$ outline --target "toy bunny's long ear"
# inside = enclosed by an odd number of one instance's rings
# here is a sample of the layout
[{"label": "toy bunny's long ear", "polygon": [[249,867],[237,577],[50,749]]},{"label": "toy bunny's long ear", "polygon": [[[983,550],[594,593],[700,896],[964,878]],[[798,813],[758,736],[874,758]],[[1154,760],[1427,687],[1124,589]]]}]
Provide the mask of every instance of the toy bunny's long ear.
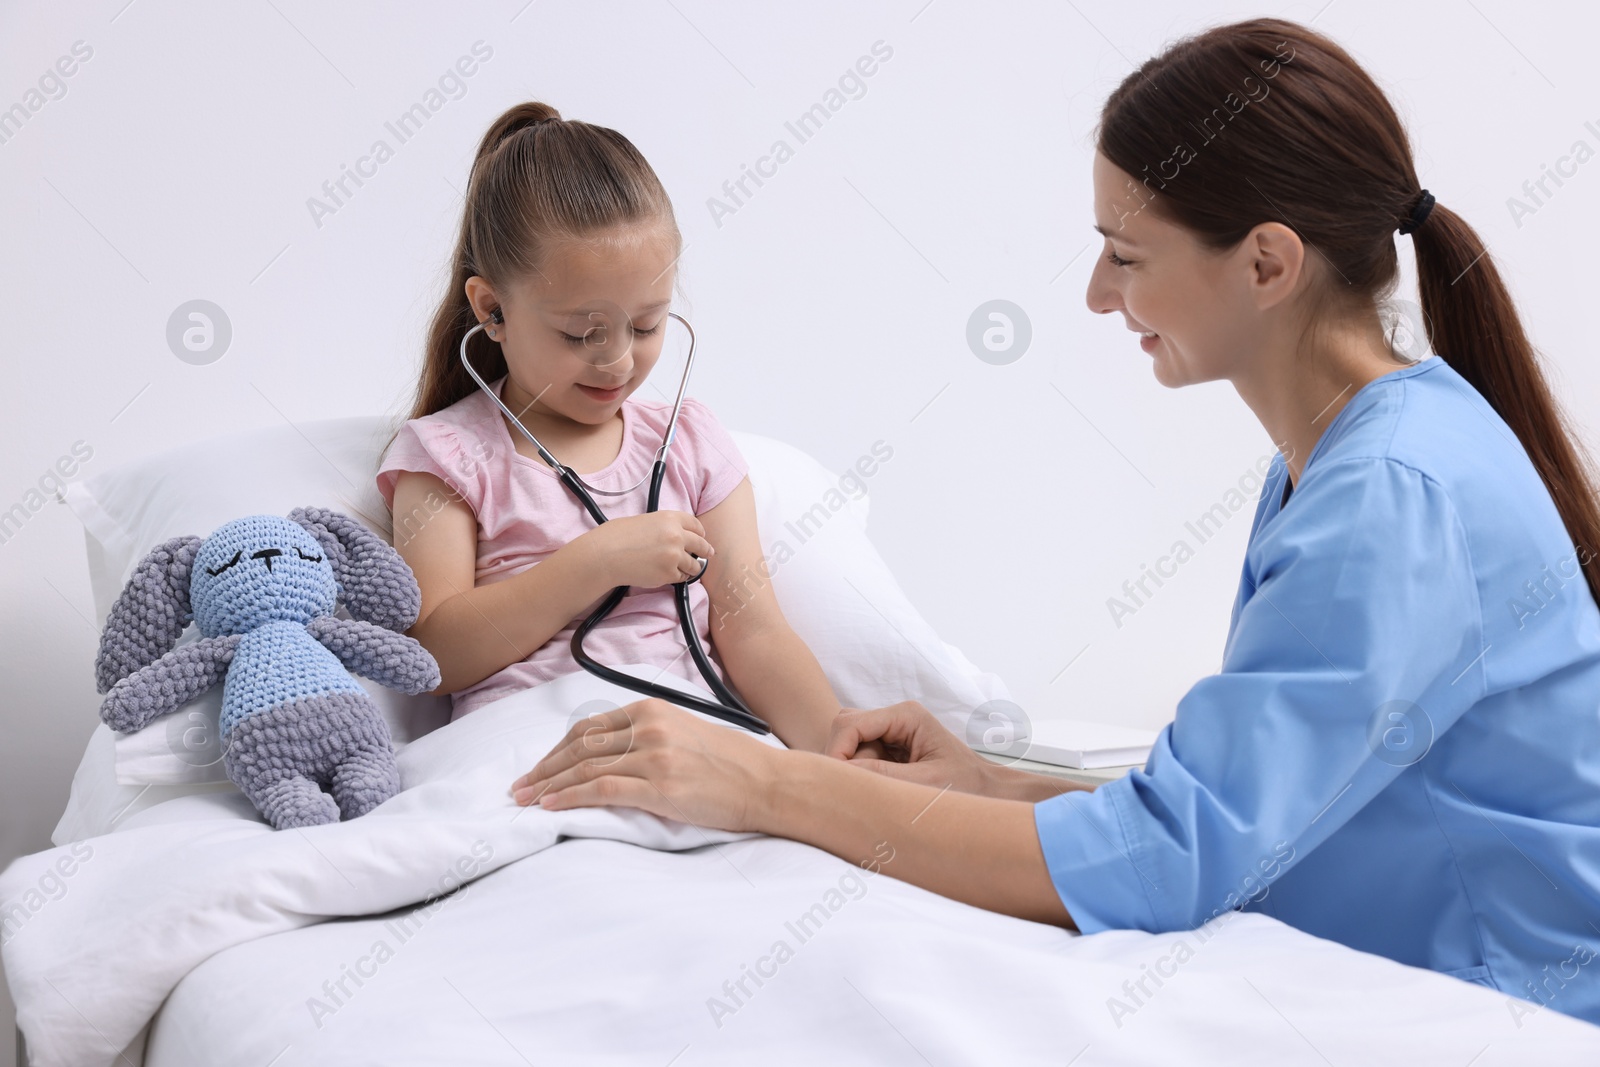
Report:
[{"label": "toy bunny's long ear", "polygon": [[203,540],[197,536],[173,537],[155,548],[138,564],[111,610],[101,639],[95,663],[97,691],[104,694],[118,681],[160,658],[172,649],[193,616],[190,598],[190,569]]},{"label": "toy bunny's long ear", "polygon": [[361,523],[341,513],[320,507],[296,508],[287,518],[303,527],[323,547],[340,588],[340,599],[353,617],[399,632],[408,629],[415,621],[420,608],[421,594],[411,569],[394,549]]}]

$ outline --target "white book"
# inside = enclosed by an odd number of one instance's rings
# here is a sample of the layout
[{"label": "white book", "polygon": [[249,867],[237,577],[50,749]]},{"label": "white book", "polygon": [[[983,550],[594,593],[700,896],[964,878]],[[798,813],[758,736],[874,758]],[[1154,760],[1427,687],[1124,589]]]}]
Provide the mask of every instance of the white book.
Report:
[{"label": "white book", "polygon": [[975,746],[991,753],[1076,769],[1087,769],[1144,764],[1159,734],[1157,730],[1070,719],[1037,720],[1021,728],[1021,734],[1005,741],[998,737],[986,743],[981,740]]}]

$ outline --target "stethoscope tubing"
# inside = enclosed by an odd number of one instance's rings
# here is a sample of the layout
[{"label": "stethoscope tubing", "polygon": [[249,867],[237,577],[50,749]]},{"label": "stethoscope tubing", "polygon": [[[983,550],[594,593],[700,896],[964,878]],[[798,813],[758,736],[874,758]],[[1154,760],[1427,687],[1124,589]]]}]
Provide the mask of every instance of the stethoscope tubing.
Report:
[{"label": "stethoscope tubing", "polygon": [[[674,585],[676,612],[689,654],[710,690],[721,703],[716,703],[606,667],[588,656],[583,646],[584,638],[618,606],[630,587],[617,586],[575,630],[570,645],[575,662],[587,672],[638,694],[655,697],[722,719],[761,735],[770,733],[770,727],[756,715],[722,682],[701,644],[694,623],[688,587],[703,576],[709,561],[703,559],[700,574]],[[460,343],[460,360],[470,376],[536,449],[538,453],[598,525],[609,521],[580,477],[546,449],[476,371],[467,356],[467,340],[490,324],[488,319],[469,329]],[[690,350],[668,425],[650,471],[646,513],[657,512],[666,469],[666,460],[675,432],[694,356],[694,333],[683,316],[668,312],[690,331]],[[594,491],[617,496],[639,486],[637,482],[630,490]]]}]

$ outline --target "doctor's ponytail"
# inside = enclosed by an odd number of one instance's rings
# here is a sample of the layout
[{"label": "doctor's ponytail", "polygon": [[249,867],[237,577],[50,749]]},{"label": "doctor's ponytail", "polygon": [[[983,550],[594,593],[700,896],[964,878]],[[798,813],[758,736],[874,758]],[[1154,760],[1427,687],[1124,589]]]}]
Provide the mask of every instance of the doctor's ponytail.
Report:
[{"label": "doctor's ponytail", "polygon": [[[445,292],[428,331],[422,374],[408,420],[432,414],[474,393],[476,386],[459,361],[460,339],[478,322],[464,290],[468,279],[477,275],[499,289],[537,273],[545,251],[552,242],[588,238],[622,225],[658,222],[674,240],[680,240],[670,200],[654,171],[628,138],[608,128],[562,118],[554,107],[531,101],[512,106],[493,123],[481,139],[469,177],[458,238],[451,259]],[[474,366],[489,382],[506,375],[501,347],[480,334],[467,345]]]},{"label": "doctor's ponytail", "polygon": [[1437,203],[1423,224],[1412,235],[1417,262],[1418,287],[1431,344],[1490,404],[1515,433],[1546,486],[1571,537],[1595,600],[1600,603],[1600,505],[1588,455],[1566,425],[1504,282],[1478,234],[1462,217]]},{"label": "doctor's ponytail", "polygon": [[1571,537],[1591,592],[1600,604],[1600,501],[1590,460],[1564,420],[1501,275],[1478,234],[1462,217],[1436,201],[1413,231],[1409,225],[1422,193],[1406,132],[1385,94],[1353,58],[1334,41],[1292,21],[1264,18],[1218,26],[1182,40],[1129,75],[1107,99],[1096,134],[1097,150],[1151,194],[1150,210],[1190,231],[1201,244],[1216,251],[1231,249],[1262,221],[1279,221],[1296,232],[1342,282],[1317,293],[1318,310],[1376,322],[1378,305],[1392,298],[1399,280],[1395,230],[1404,225],[1415,250],[1424,330],[1432,349],[1483,396],[1515,434],[1544,483]]}]

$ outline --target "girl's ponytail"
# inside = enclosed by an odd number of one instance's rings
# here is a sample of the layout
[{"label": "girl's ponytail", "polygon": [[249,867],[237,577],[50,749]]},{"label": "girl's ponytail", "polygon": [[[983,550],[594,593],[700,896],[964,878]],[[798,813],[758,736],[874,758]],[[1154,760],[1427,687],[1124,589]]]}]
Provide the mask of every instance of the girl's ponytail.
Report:
[{"label": "girl's ponytail", "polygon": [[1413,235],[1425,329],[1433,349],[1486,399],[1519,439],[1550,494],[1574,544],[1577,561],[1598,604],[1600,600],[1600,503],[1588,457],[1567,426],[1502,278],[1476,231],[1460,216],[1436,203]]},{"label": "girl's ponytail", "polygon": [[[481,140],[471,170],[459,234],[451,260],[446,291],[429,327],[421,377],[408,419],[430,415],[472,394],[476,385],[459,361],[460,340],[478,322],[464,290],[468,278],[482,276],[498,289],[535,274],[544,251],[551,242],[581,238],[624,224],[659,221],[676,240],[678,233],[669,198],[655,173],[630,141],[614,130],[562,118],[555,108],[531,101],[514,105],[493,122]],[[507,373],[500,346],[479,334],[468,346],[473,366],[490,382]]]},{"label": "girl's ponytail", "polygon": [[474,163],[474,168],[509,136],[522,130],[550,120],[560,120],[561,116],[555,108],[541,102],[527,101],[513,106],[492,123],[481,140]]}]

